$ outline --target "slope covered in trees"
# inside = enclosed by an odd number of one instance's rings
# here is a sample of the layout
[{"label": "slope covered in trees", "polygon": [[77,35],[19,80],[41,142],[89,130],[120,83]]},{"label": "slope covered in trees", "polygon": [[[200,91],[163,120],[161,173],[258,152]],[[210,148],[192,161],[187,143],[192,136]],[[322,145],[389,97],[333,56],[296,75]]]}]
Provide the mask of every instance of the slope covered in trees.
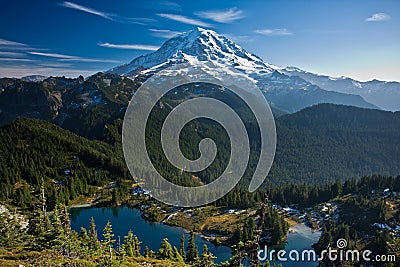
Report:
[{"label": "slope covered in trees", "polygon": [[[322,228],[322,234],[318,243],[313,246],[318,254],[328,247],[337,248],[336,241],[344,237],[348,244],[346,249],[357,249],[361,251],[369,250],[373,252],[373,255],[387,255],[386,259],[375,266],[398,266],[399,246],[398,223],[400,216],[399,208],[400,202],[400,198],[397,192],[400,190],[400,176],[394,177],[377,176],[364,177],[358,181],[350,180],[343,184],[342,191],[335,200],[339,208],[339,220],[328,220]],[[361,264],[370,265],[361,258],[359,261],[346,259],[343,261],[337,260],[334,264],[349,266],[361,266]],[[328,264],[333,264],[325,257],[324,262]],[[393,261],[392,255],[397,257],[396,262]]]},{"label": "slope covered in trees", "polygon": [[[328,104],[321,104],[301,111],[276,118],[277,138],[277,144],[274,162],[265,183],[264,188],[271,184],[295,183],[300,184],[327,184],[339,180],[343,181],[352,177],[359,177],[378,173],[384,175],[400,175],[400,143],[396,141],[400,139],[400,112],[389,112]],[[187,157],[193,159],[199,158],[198,144],[202,138],[209,137],[216,141],[218,152],[216,159],[210,167],[203,171],[196,174],[203,182],[210,182],[223,172],[229,159],[230,151],[229,137],[220,125],[206,120],[194,120],[186,126],[181,134],[181,148]],[[168,114],[168,107],[154,109],[153,113],[158,115],[150,117],[147,129],[151,132],[148,142],[154,164],[160,169],[166,168],[167,172],[177,175],[179,171],[169,164],[164,156],[160,142],[160,131],[163,120]],[[241,182],[244,188],[251,178],[258,160],[260,145],[259,131],[253,119],[246,108],[237,104],[234,111],[242,112],[250,138],[251,152],[249,164],[244,178]],[[230,104],[238,103],[230,99]]]},{"label": "slope covered in trees", "polygon": [[111,145],[98,141],[90,141],[44,121],[28,119],[17,119],[14,123],[0,127],[0,200],[12,200],[18,207],[27,208],[34,201],[40,188],[44,186],[49,209],[60,203],[66,204],[80,195],[90,196],[94,191],[94,187],[103,186],[113,181],[118,181],[129,176],[122,157]]},{"label": "slope covered in trees", "polygon": [[400,112],[389,112],[329,104],[321,104],[303,110],[293,114],[283,116],[276,119],[278,139],[275,161],[269,176],[274,181],[287,180],[312,183],[325,183],[330,181],[347,179],[351,177],[357,177],[379,173],[383,175],[400,175],[400,142]]},{"label": "slope covered in trees", "polygon": [[[302,196],[307,184],[321,185],[344,179],[377,173],[385,175],[396,175],[400,173],[400,144],[395,140],[400,140],[400,112],[396,113],[325,104],[309,108],[294,114],[286,115],[276,119],[278,139],[275,160],[270,173],[262,187],[282,201],[309,203]],[[91,195],[93,186],[102,186],[113,181],[117,183],[123,179],[130,179],[122,154],[120,139],[122,121],[118,120],[107,126],[107,133],[104,140],[108,142],[92,141],[85,139],[51,124],[39,120],[19,119],[13,123],[0,128],[1,155],[0,160],[1,167],[0,199],[13,199],[18,206],[26,207],[37,192],[40,184],[44,182],[48,196],[52,201],[50,206],[54,206],[57,201],[64,203],[80,195]],[[224,130],[219,126],[206,121],[197,120],[192,122],[183,129],[181,145],[184,154],[193,159],[198,157],[198,143],[202,138],[210,137],[216,140],[219,151],[213,164],[205,170],[196,174],[199,179],[194,179],[191,173],[182,172],[169,164],[163,154],[159,139],[159,130],[162,124],[162,118],[168,114],[168,108],[154,108],[153,119],[149,120],[147,143],[153,162],[158,170],[173,182],[193,186],[198,185],[199,181],[208,182],[219,176],[224,169],[230,152],[229,140]],[[262,194],[251,195],[246,192],[246,187],[258,158],[257,132],[251,122],[247,125],[252,139],[253,137],[251,158],[246,175],[239,186],[218,203],[235,207],[241,207],[255,204],[262,198]],[[330,194],[323,185],[311,192],[325,198]],[[275,194],[274,191],[287,193]],[[293,186],[284,185],[288,183]]]}]

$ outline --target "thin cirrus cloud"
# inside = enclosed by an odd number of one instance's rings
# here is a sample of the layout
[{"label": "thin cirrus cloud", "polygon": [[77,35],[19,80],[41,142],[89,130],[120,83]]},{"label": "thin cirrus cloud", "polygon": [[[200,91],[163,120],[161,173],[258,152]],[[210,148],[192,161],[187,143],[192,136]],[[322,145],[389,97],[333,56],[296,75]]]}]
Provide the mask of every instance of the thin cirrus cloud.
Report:
[{"label": "thin cirrus cloud", "polygon": [[21,62],[19,63],[28,62],[33,62],[33,60],[28,58],[26,53],[24,52],[27,50],[33,49],[31,47],[26,44],[21,43],[0,38],[0,62],[8,64],[12,63],[16,63]]},{"label": "thin cirrus cloud", "polygon": [[376,13],[372,15],[366,19],[364,20],[367,22],[381,22],[391,20],[391,16],[385,13]]},{"label": "thin cirrus cloud", "polygon": [[28,52],[29,54],[39,56],[54,58],[58,59],[62,61],[70,61],[89,62],[93,62],[112,63],[122,63],[119,61],[106,59],[88,58],[81,57],[69,55],[54,53],[53,53],[33,52],[35,51],[31,52]]},{"label": "thin cirrus cloud", "polygon": [[33,60],[25,58],[0,58],[0,61],[13,62],[33,62]]},{"label": "thin cirrus cloud", "polygon": [[[50,75],[55,76],[63,76],[74,77],[80,75],[86,76],[101,70],[99,66],[99,63],[119,64],[122,61],[94,58],[87,58],[76,56],[46,52],[49,50],[30,46],[31,45],[0,38],[0,77],[21,77],[29,75],[38,74],[48,76]],[[76,64],[83,63],[98,63],[93,66],[88,66],[88,69],[82,69]]]},{"label": "thin cirrus cloud", "polygon": [[9,40],[4,39],[0,38],[0,50],[5,52],[8,51],[15,52],[17,51],[32,50],[33,48],[26,44]]},{"label": "thin cirrus cloud", "polygon": [[152,45],[136,44],[121,44],[103,43],[99,43],[98,45],[102,47],[113,48],[117,49],[136,50],[142,50],[155,51],[160,47]]},{"label": "thin cirrus cloud", "polygon": [[8,40],[4,39],[1,39],[0,37],[0,46],[12,46],[16,47],[14,46],[23,47],[27,47],[28,45],[21,43]]},{"label": "thin cirrus cloud", "polygon": [[159,29],[149,29],[149,32],[150,30],[152,36],[156,37],[165,38],[171,38],[183,32],[167,30]]},{"label": "thin cirrus cloud", "polygon": [[182,9],[180,4],[170,1],[157,1],[157,2],[160,6],[168,8],[172,10],[179,11],[183,10]]},{"label": "thin cirrus cloud", "polygon": [[213,20],[213,21],[221,23],[231,23],[239,19],[244,18],[243,12],[242,10],[238,10],[237,7],[233,7],[225,10],[213,10],[197,12],[194,14],[202,18]]},{"label": "thin cirrus cloud", "polygon": [[284,28],[282,29],[265,29],[255,30],[254,32],[258,34],[269,36],[289,36],[294,34],[288,30]]},{"label": "thin cirrus cloud", "polygon": [[4,51],[0,51],[0,57],[14,57],[18,58],[26,56],[26,54],[17,52]]},{"label": "thin cirrus cloud", "polygon": [[192,25],[200,26],[205,27],[212,27],[212,25],[210,24],[197,19],[187,17],[182,15],[176,14],[171,14],[161,13],[156,15],[158,15],[158,16],[172,20],[187,24]]},{"label": "thin cirrus cloud", "polygon": [[62,6],[68,8],[77,10],[101,17],[111,21],[122,23],[132,24],[147,25],[147,23],[154,22],[154,20],[153,19],[141,18],[133,18],[121,16],[113,13],[110,13],[101,11],[91,8],[87,7],[74,3],[66,1],[59,4]]}]

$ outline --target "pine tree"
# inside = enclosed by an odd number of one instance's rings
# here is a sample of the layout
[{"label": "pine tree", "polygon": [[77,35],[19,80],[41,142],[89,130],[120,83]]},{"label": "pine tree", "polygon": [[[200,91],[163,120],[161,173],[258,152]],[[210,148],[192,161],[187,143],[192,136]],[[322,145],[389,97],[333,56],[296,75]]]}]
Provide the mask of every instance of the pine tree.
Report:
[{"label": "pine tree", "polygon": [[122,263],[125,259],[126,254],[126,250],[124,248],[124,243],[122,246],[120,242],[120,238],[118,235],[118,255],[120,258],[120,263]]},{"label": "pine tree", "polygon": [[103,231],[103,235],[104,239],[102,242],[104,248],[106,253],[109,253],[109,261],[112,262],[113,256],[113,243],[115,243],[114,234],[113,235],[112,225],[110,221],[108,221]]},{"label": "pine tree", "polygon": [[156,253],[152,250],[150,250],[148,254],[148,258],[156,258]]},{"label": "pine tree", "polygon": [[51,217],[52,226],[51,237],[50,235],[51,243],[51,247],[54,248],[59,248],[65,241],[64,231],[61,220],[60,215],[60,207],[61,206],[57,205],[56,206]]},{"label": "pine tree", "polygon": [[149,256],[149,250],[148,246],[145,246],[144,255],[142,255],[146,258],[150,257]]},{"label": "pine tree", "polygon": [[160,247],[158,253],[158,257],[159,259],[172,260],[174,259],[174,256],[172,247],[167,238],[164,238],[160,245]]},{"label": "pine tree", "polygon": [[34,210],[34,212],[32,217],[29,221],[28,228],[28,233],[31,237],[31,241],[29,242],[32,249],[41,250],[49,247],[49,244],[47,244],[47,240],[48,236],[51,226],[51,224],[47,215],[43,211],[43,210],[38,207]]},{"label": "pine tree", "polygon": [[135,256],[140,256],[140,246],[142,242],[140,241],[139,240],[137,236],[135,234],[134,239],[135,244],[135,248],[134,253],[135,251]]},{"label": "pine tree", "polygon": [[184,260],[177,248],[174,245],[173,252],[173,259],[174,261],[183,263],[184,261]]},{"label": "pine tree", "polygon": [[240,241],[237,245],[232,246],[232,256],[229,261],[229,266],[235,267],[242,266],[242,262],[246,259],[247,255],[244,243]]},{"label": "pine tree", "polygon": [[29,221],[28,230],[29,233],[36,237],[40,237],[40,236],[44,235],[44,234],[46,230],[44,224],[44,215],[40,209],[35,209],[32,219]]},{"label": "pine tree", "polygon": [[185,237],[183,233],[180,239],[180,243],[179,252],[182,257],[185,261],[186,257],[185,248]]},{"label": "pine tree", "polygon": [[213,254],[208,251],[208,248],[206,244],[204,244],[202,253],[200,261],[199,267],[209,267],[214,266],[214,259],[216,258]]},{"label": "pine tree", "polygon": [[198,248],[195,242],[195,236],[193,231],[190,232],[190,237],[189,237],[187,250],[186,257],[186,262],[190,264],[193,264],[197,262],[199,257],[198,256]]},{"label": "pine tree", "polygon": [[89,238],[90,240],[89,244],[89,248],[94,251],[97,251],[99,248],[100,243],[99,243],[97,231],[95,221],[93,217],[91,219],[89,233]]},{"label": "pine tree", "polygon": [[26,238],[25,231],[21,229],[21,225],[20,223],[16,218],[16,214],[10,214],[8,212],[0,213],[0,246],[7,247],[15,247],[20,246],[20,245],[25,238]]},{"label": "pine tree", "polygon": [[88,250],[91,248],[89,246],[90,242],[90,238],[87,232],[86,228],[82,227],[81,228],[81,235],[80,233],[79,237],[81,241],[81,247]]},{"label": "pine tree", "polygon": [[61,220],[64,230],[65,235],[69,235],[71,231],[71,228],[70,215],[66,206],[64,205],[62,205],[61,208]]},{"label": "pine tree", "polygon": [[140,244],[140,242],[137,237],[133,234],[132,230],[129,230],[128,235],[124,237],[124,243],[122,246],[122,248],[127,256],[139,256],[140,254],[139,248]]}]

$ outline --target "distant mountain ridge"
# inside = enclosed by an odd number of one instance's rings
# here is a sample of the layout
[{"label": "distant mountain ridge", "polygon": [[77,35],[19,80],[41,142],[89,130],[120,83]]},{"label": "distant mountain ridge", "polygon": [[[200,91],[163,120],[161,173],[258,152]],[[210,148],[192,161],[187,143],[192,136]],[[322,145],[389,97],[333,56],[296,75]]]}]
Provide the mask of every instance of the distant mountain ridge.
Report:
[{"label": "distant mountain ridge", "polygon": [[287,67],[280,70],[282,72],[291,76],[297,76],[309,82],[318,86],[323,89],[348,94],[354,94],[362,96],[367,101],[380,108],[385,110],[396,111],[400,110],[400,82],[390,81],[392,82],[375,80],[364,82],[359,81],[346,77],[342,77],[336,78],[325,75],[321,75],[313,73],[294,67]]},{"label": "distant mountain ridge", "polygon": [[49,77],[41,75],[30,75],[28,76],[22,77],[21,80],[28,82],[39,82],[44,80]]},{"label": "distant mountain ridge", "polygon": [[191,31],[176,36],[168,40],[156,51],[133,59],[130,63],[118,66],[109,70],[108,72],[133,78],[142,74],[148,75],[172,65],[184,62],[194,66],[206,62],[211,63],[219,69],[226,69],[233,68],[243,73],[250,79],[255,81],[269,101],[271,105],[285,112],[292,113],[309,106],[321,103],[330,103],[350,105],[366,108],[377,108],[379,107],[365,101],[361,96],[324,90],[303,79],[293,78],[290,76],[280,76],[277,72],[281,72],[281,68],[265,62],[257,56],[248,52],[244,49],[227,38],[214,32],[214,31],[197,27]]},{"label": "distant mountain ridge", "polygon": [[19,117],[36,118],[52,122],[87,138],[100,138],[106,124],[111,123],[118,117],[123,117],[124,109],[127,105],[139,83],[118,75],[98,73],[85,80],[82,76],[77,78],[53,77],[46,78],[45,80],[36,82],[27,82],[20,79],[14,79],[6,78],[0,79],[0,83],[2,91],[0,94],[0,125],[10,122]]}]

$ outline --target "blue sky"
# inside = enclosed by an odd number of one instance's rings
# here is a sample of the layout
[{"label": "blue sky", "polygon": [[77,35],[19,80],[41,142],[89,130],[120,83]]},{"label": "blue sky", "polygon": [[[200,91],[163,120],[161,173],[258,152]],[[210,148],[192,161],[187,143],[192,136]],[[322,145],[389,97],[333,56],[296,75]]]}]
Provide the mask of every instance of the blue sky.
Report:
[{"label": "blue sky", "polygon": [[248,51],[259,56],[269,63],[280,66],[296,66],[315,73],[350,77],[360,80],[400,80],[400,0],[370,0],[302,1],[296,0],[196,1],[77,0],[61,1],[3,0],[0,21],[0,77],[8,76],[17,77],[33,74],[77,76],[81,74],[85,76],[127,62],[140,55],[153,51],[174,34],[190,30],[197,26],[211,29],[230,38]]}]

